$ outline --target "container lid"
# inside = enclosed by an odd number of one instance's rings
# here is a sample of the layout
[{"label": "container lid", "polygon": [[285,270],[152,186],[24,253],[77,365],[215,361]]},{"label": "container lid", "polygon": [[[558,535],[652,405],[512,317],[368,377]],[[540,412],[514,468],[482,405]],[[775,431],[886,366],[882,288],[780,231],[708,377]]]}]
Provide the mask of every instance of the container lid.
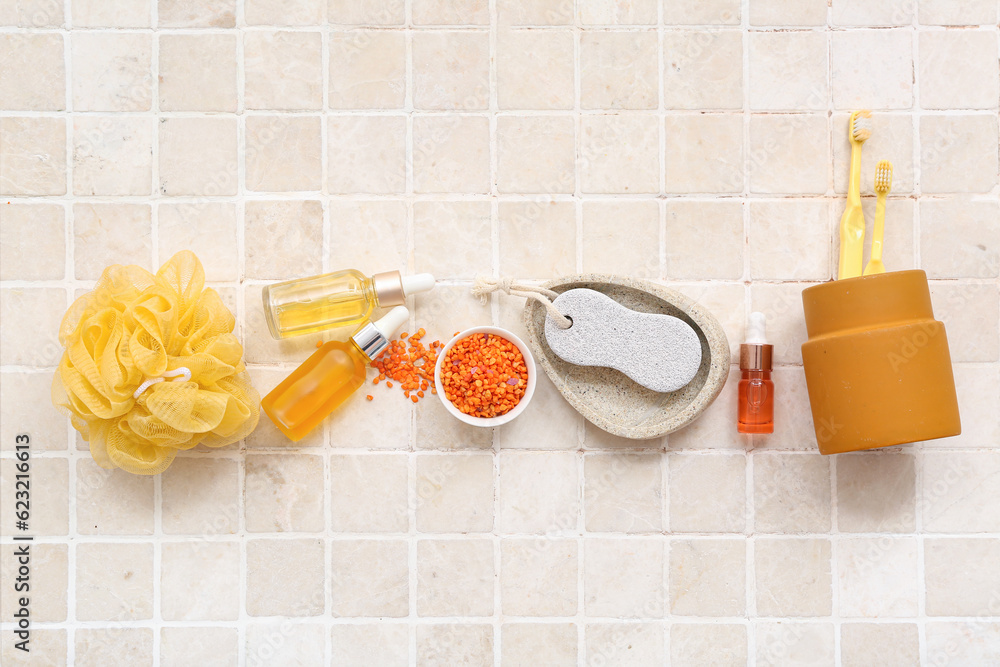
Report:
[{"label": "container lid", "polygon": [[393,271],[374,274],[371,278],[378,302],[381,307],[395,306],[404,304],[407,296],[415,293],[429,290],[434,287],[435,281],[433,274],[425,273],[403,277],[399,271]]},{"label": "container lid", "polygon": [[367,322],[352,336],[352,340],[369,359],[374,359],[388,347],[389,341],[397,329],[409,319],[409,310],[404,306],[397,306],[375,322]]}]

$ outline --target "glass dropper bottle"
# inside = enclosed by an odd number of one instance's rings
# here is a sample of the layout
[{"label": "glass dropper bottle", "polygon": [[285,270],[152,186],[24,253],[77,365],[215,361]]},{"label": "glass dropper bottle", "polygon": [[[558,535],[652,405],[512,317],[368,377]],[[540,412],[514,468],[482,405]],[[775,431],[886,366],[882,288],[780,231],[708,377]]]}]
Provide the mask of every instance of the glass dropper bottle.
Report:
[{"label": "glass dropper bottle", "polygon": [[394,332],[409,319],[409,311],[404,306],[398,306],[375,322],[367,322],[347,341],[329,341],[322,346],[261,400],[261,407],[274,424],[293,441],[301,440],[365,383],[367,364],[386,349]]},{"label": "glass dropper bottle", "polygon": [[774,385],[771,379],[773,346],[767,343],[765,334],[766,318],[762,312],[755,312],[750,314],[747,341],[740,346],[740,361],[741,377],[738,390],[738,432],[750,434],[763,434],[772,433],[774,429]]}]

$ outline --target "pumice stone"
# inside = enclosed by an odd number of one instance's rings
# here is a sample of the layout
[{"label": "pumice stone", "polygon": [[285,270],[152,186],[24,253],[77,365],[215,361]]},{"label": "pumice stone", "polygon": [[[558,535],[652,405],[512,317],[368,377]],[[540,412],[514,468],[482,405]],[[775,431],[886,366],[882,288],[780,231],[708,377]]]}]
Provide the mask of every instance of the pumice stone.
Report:
[{"label": "pumice stone", "polygon": [[627,308],[600,292],[577,287],[563,293],[552,302],[573,324],[562,330],[552,317],[546,317],[544,332],[549,347],[562,360],[575,365],[615,368],[640,385],[657,392],[672,392],[685,386],[696,376],[702,359],[702,349],[698,336],[692,327],[680,319],[668,315],[637,312]]}]

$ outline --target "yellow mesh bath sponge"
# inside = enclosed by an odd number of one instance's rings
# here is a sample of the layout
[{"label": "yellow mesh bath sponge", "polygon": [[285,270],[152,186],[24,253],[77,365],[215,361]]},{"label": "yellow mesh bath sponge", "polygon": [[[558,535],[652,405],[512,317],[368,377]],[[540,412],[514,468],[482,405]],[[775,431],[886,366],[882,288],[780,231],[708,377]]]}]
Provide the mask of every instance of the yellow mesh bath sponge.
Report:
[{"label": "yellow mesh bath sponge", "polygon": [[135,474],[154,475],[169,467],[178,450],[190,449],[199,444],[217,448],[237,441],[253,431],[259,419],[259,393],[253,388],[243,362],[243,348],[232,332],[236,321],[215,290],[204,288],[204,269],[192,252],[182,250],[165,263],[155,276],[137,266],[113,265],[104,271],[94,290],[74,301],[60,325],[60,341],[65,349],[52,386],[53,403],[68,410],[73,425],[89,443],[93,459],[104,468],[117,467]]}]

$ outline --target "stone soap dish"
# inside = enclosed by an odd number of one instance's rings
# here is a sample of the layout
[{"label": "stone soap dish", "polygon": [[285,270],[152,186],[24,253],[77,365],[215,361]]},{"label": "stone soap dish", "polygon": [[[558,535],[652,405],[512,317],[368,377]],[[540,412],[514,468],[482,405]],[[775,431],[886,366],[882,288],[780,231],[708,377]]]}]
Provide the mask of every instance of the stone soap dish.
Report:
[{"label": "stone soap dish", "polygon": [[529,299],[524,309],[524,320],[528,333],[528,342],[543,369],[569,403],[589,421],[609,433],[631,439],[645,439],[659,437],[691,424],[715,399],[725,384],[730,368],[730,350],[727,338],[720,324],[711,314],[682,294],[647,281],[606,274],[584,274],[560,278],[546,283],[542,286],[559,293],[576,288],[586,288],[601,292],[626,307],[639,312],[665,314],[680,318],[692,327],[698,336],[702,349],[702,360],[694,379],[687,385],[673,392],[659,393],[641,386],[619,371],[610,368],[577,366],[563,361],[549,348],[544,335],[546,309],[536,301]]}]

